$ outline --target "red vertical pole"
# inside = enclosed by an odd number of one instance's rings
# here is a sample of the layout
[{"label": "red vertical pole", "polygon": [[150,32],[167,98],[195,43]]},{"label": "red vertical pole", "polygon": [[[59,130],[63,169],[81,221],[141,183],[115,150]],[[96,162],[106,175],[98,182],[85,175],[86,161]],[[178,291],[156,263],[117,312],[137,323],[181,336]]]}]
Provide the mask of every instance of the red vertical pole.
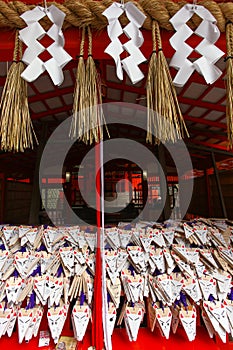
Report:
[{"label": "red vertical pole", "polygon": [[5,179],[4,174],[0,174],[1,189],[0,190],[0,222],[2,222],[3,224],[4,216],[5,199]]},{"label": "red vertical pole", "polygon": [[100,161],[100,144],[98,143],[95,147],[95,156],[96,190],[96,210],[97,232],[97,236],[96,259],[95,269],[94,290],[93,316],[92,331],[92,343],[96,350],[101,350],[104,348],[103,333],[102,310],[102,270],[101,249],[100,245],[101,241],[100,237],[101,231],[101,184]]}]

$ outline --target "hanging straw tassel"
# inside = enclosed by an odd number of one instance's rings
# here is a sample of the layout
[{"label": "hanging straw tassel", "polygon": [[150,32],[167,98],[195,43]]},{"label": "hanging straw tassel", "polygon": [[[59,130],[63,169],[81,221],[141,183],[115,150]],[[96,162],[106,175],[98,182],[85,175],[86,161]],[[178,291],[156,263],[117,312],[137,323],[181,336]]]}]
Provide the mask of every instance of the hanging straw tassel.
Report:
[{"label": "hanging straw tassel", "polygon": [[86,93],[89,105],[89,109],[86,109],[87,116],[86,120],[87,122],[85,126],[86,130],[85,137],[83,141],[87,143],[93,144],[93,141],[98,142],[103,139],[103,129],[102,125],[105,124],[104,117],[102,109],[102,99],[101,84],[100,77],[96,69],[95,63],[92,56],[92,35],[90,27],[87,27],[89,44],[88,47],[88,56],[86,66]]},{"label": "hanging straw tassel", "polygon": [[86,123],[85,118],[86,116],[85,111],[88,106],[87,103],[85,88],[85,73],[86,75],[85,69],[84,54],[85,32],[86,31],[85,27],[82,30],[82,35],[80,47],[80,52],[78,65],[76,75],[76,82],[74,92],[73,113],[71,125],[70,132],[69,136],[73,139],[82,139],[84,131],[86,127]]},{"label": "hanging straw tassel", "polygon": [[233,23],[229,21],[226,27],[226,41],[227,47],[226,68],[227,73],[226,88],[226,96],[227,94],[226,109],[227,126],[228,136],[228,144],[229,148],[232,148],[233,144]]},{"label": "hanging straw tassel", "polygon": [[[162,45],[160,31],[157,21],[153,21],[152,26],[153,41],[157,41],[157,59],[153,58],[154,62],[154,66],[151,70],[153,74],[151,78],[149,69],[147,81],[151,81],[147,88],[148,90],[147,95],[149,95],[148,108],[154,107],[152,108],[156,113],[153,120],[149,119],[148,124],[152,129],[148,131],[149,134],[153,130],[159,141],[163,142],[170,141],[174,142],[184,137],[185,132],[188,137],[188,132],[186,128],[177,98],[176,91],[174,87],[167,62],[162,49]],[[151,142],[152,137],[148,137],[148,141]]]},{"label": "hanging straw tassel", "polygon": [[154,96],[155,96],[155,88],[156,66],[156,62],[157,58],[156,53],[156,47],[155,26],[155,21],[152,21],[152,39],[153,49],[149,63],[148,70],[147,82],[146,84],[147,90],[146,88],[147,94],[147,131],[146,142],[153,143],[153,133],[154,127],[157,131],[157,126],[155,126],[156,119],[156,115],[155,110],[156,108]]},{"label": "hanging straw tassel", "polygon": [[22,43],[19,39],[17,30],[16,34],[13,61],[7,75],[5,84],[3,90],[0,105],[0,127],[1,149],[5,151],[23,152],[27,148],[33,148],[33,135],[38,145],[38,143],[30,117],[27,96],[27,84],[25,80],[20,77],[25,68],[23,62],[20,61],[22,57]]}]

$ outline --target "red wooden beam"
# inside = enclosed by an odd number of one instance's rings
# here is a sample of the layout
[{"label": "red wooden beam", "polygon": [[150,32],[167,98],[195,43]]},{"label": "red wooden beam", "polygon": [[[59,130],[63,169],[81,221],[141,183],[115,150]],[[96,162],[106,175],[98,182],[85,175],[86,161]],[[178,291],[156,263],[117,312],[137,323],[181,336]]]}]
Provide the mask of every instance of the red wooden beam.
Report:
[{"label": "red wooden beam", "polygon": [[223,129],[223,130],[227,129],[227,125],[224,123],[222,123],[210,120],[204,119],[200,117],[200,118],[188,116],[189,115],[184,115],[184,119],[187,121],[190,121],[194,123],[198,123],[207,125]]},{"label": "red wooden beam", "polygon": [[71,110],[72,110],[73,106],[71,105],[67,105],[62,107],[54,109],[50,109],[46,111],[38,113],[31,113],[31,119],[38,119],[49,116],[52,116],[59,113],[63,112],[67,112]]},{"label": "red wooden beam", "polygon": [[221,150],[229,152],[229,157],[233,152],[233,150],[229,150],[227,147],[216,144],[212,144],[204,141],[200,141],[192,139],[189,140],[189,141],[194,144],[195,144],[207,147],[214,149]]},{"label": "red wooden beam", "polygon": [[189,105],[193,105],[194,108],[195,106],[205,108],[211,110],[220,111],[224,113],[226,112],[226,107],[222,105],[216,104],[216,101],[213,101],[213,103],[202,101],[198,99],[194,100],[196,99],[187,98],[178,96],[178,98],[179,102],[185,104]]},{"label": "red wooden beam", "polygon": [[223,135],[219,133],[214,133],[208,130],[200,129],[199,130],[190,128],[189,131],[192,134],[198,135],[202,135],[209,138],[217,139],[223,141],[227,141],[227,135]]},{"label": "red wooden beam", "polygon": [[192,153],[190,153],[190,156],[196,158],[202,159],[206,159],[206,156],[201,155]]},{"label": "red wooden beam", "polygon": [[70,86],[72,87],[59,88],[55,88],[54,90],[44,93],[37,93],[36,95],[30,96],[28,99],[30,104],[31,103],[39,101],[44,102],[45,99],[48,99],[60,96],[67,94],[73,93],[74,91],[74,86]]},{"label": "red wooden beam", "polygon": [[[13,52],[15,37],[14,31],[5,31],[1,30],[0,33],[0,56],[2,61],[11,61],[13,56]],[[64,31],[65,41],[65,48],[70,55],[75,59],[79,53],[79,49],[80,43],[81,32],[79,28],[70,28]],[[111,57],[104,52],[109,42],[110,42],[106,30],[101,31],[93,33],[93,47],[94,57],[97,59],[108,59]],[[174,51],[170,44],[169,39],[175,33],[161,30],[162,41],[163,45],[163,50],[166,57],[172,57]],[[144,43],[141,48],[142,51],[145,57],[149,59],[152,50],[152,46],[151,31],[145,30],[143,28]],[[226,46],[225,33],[221,33],[220,37],[216,44],[221,50],[226,51]],[[196,39],[194,35],[192,43],[194,48],[198,44],[199,38]],[[49,43],[46,38],[44,38],[44,42],[45,46]],[[197,53],[193,52],[192,57],[199,57]]]}]

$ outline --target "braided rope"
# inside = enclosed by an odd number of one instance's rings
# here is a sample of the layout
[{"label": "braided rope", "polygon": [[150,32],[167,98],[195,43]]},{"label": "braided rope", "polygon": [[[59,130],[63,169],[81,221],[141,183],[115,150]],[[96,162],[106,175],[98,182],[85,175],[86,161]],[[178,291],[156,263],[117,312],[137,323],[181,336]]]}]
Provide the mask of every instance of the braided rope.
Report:
[{"label": "braided rope", "polygon": [[[91,25],[92,29],[101,30],[107,26],[107,19],[102,14],[104,10],[112,4],[113,0],[103,0],[99,1],[91,0],[65,0],[64,3],[48,3],[48,5],[53,4],[55,5],[66,14],[65,21],[63,25],[63,29],[71,27],[81,27]],[[156,20],[161,28],[172,31],[174,29],[169,22],[169,20],[181,7],[188,2],[184,1],[176,3],[171,0],[139,0],[137,1],[132,1],[147,17],[143,25],[143,29],[151,30],[152,20]],[[7,2],[0,0],[0,28],[8,28],[12,29],[25,27],[25,23],[19,16],[26,11],[35,7],[35,5],[27,5],[20,1],[13,1]],[[230,1],[221,3],[210,0],[198,1],[198,5],[204,5],[213,15],[216,18],[218,27],[221,32],[225,32],[225,26],[228,21],[233,21],[233,2]],[[194,15],[189,22],[190,27],[194,28],[197,27],[201,19],[197,16]],[[127,20],[124,15],[120,17],[122,25],[126,25]],[[41,23],[45,28],[48,27],[48,22],[45,18]]]}]

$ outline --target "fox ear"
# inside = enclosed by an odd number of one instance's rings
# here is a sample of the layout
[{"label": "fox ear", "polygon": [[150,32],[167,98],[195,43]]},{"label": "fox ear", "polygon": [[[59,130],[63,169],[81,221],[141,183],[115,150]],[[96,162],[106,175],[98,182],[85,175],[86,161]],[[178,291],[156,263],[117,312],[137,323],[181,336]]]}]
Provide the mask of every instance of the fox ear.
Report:
[{"label": "fox ear", "polygon": [[168,317],[171,317],[172,316],[171,312],[169,312]]},{"label": "fox ear", "polygon": [[159,315],[158,313],[157,318],[161,318],[160,313]]},{"label": "fox ear", "polygon": [[139,310],[138,313],[138,315],[141,315],[141,310]]},{"label": "fox ear", "polygon": [[192,317],[193,318],[195,318],[195,314],[193,312]]},{"label": "fox ear", "polygon": [[128,314],[130,314],[130,311],[128,310],[125,312]]},{"label": "fox ear", "polygon": [[49,311],[47,314],[50,318],[51,314]]},{"label": "fox ear", "polygon": [[180,317],[183,318],[184,318],[183,314],[180,314]]}]

